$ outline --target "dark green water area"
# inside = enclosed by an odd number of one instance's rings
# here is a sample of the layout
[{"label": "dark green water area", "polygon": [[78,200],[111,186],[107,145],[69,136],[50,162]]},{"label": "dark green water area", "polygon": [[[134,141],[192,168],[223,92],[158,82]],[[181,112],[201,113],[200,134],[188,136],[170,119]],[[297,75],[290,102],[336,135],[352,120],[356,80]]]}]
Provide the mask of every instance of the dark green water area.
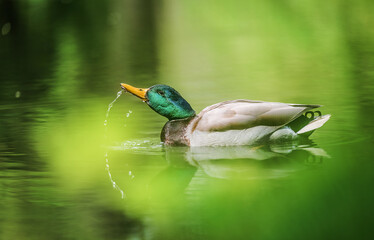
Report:
[{"label": "dark green water area", "polygon": [[[78,0],[0,0],[0,240],[75,239],[79,240],[114,239],[203,239],[373,239],[374,189],[374,0],[235,1],[178,1],[116,0],[100,1]],[[197,112],[208,106],[225,100],[244,99],[323,105],[321,112],[332,115],[331,119],[313,134],[307,144],[256,147],[250,146],[188,148],[162,146],[159,136],[166,119],[152,111],[146,104],[128,93],[122,93],[108,113],[108,105],[116,98],[121,81],[139,87],[149,87],[156,84],[167,84],[178,90]]]}]

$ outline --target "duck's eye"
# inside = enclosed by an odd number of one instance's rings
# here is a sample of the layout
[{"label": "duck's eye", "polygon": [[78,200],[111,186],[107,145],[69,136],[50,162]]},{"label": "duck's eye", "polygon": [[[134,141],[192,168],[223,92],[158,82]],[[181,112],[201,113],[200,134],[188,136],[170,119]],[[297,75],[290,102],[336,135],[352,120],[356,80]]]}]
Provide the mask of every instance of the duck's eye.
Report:
[{"label": "duck's eye", "polygon": [[159,90],[156,92],[160,95],[164,97],[165,95],[164,91],[160,90]]}]

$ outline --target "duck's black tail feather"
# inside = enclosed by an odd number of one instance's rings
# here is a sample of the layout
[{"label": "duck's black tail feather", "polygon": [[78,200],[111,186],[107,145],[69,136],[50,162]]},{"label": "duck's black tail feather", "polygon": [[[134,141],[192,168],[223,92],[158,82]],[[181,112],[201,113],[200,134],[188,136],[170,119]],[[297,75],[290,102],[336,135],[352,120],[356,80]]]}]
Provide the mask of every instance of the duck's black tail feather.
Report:
[{"label": "duck's black tail feather", "polygon": [[311,112],[313,111],[309,111],[302,115],[287,125],[291,128],[291,129],[299,135],[301,135],[305,137],[309,137],[314,131],[314,130],[319,128],[322,126],[330,119],[331,115],[329,114],[325,115],[321,115],[321,111],[317,111]]}]

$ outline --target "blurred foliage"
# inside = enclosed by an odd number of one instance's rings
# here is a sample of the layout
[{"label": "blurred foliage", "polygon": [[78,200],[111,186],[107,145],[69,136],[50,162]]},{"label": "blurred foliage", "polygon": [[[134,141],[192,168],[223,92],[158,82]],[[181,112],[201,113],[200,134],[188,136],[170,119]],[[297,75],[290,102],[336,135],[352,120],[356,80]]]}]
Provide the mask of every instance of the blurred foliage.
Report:
[{"label": "blurred foliage", "polygon": [[[87,0],[0,0],[0,170],[0,239],[288,239],[372,239],[371,218],[373,195],[371,191],[374,125],[370,119],[374,116],[374,2],[370,0],[323,1],[319,0],[207,1]],[[158,144],[158,136],[165,119],[151,111],[139,100],[124,94],[115,104],[109,115],[107,129],[103,125],[108,105],[114,98],[121,81],[144,88],[161,82],[173,86],[199,111],[206,106],[223,100],[244,98],[274,101],[322,104],[324,112],[333,114],[331,121],[313,135],[315,140],[331,157],[315,164],[307,163],[308,155],[295,151],[291,154],[280,154],[270,160],[258,161],[247,159],[236,161],[185,161],[186,149],[166,150]],[[127,193],[125,200],[111,185],[105,165],[105,153],[109,156],[112,179]],[[250,173],[261,178],[248,180],[239,177]],[[280,172],[288,172],[283,177],[272,178]]]}]

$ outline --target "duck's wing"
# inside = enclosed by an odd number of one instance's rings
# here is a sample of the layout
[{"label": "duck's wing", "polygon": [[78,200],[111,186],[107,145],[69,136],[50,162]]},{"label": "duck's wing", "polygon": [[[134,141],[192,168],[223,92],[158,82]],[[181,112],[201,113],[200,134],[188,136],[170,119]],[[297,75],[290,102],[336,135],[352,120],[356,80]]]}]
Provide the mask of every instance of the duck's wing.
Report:
[{"label": "duck's wing", "polygon": [[318,108],[321,105],[314,105],[292,104],[272,102],[266,102],[247,100],[235,100],[231,101],[227,101],[215,104],[206,108],[199,113],[193,125],[193,130],[197,130],[207,132],[217,131],[236,130],[246,129],[258,126],[265,126],[274,127],[274,130],[278,128],[286,125],[310,109]]}]

